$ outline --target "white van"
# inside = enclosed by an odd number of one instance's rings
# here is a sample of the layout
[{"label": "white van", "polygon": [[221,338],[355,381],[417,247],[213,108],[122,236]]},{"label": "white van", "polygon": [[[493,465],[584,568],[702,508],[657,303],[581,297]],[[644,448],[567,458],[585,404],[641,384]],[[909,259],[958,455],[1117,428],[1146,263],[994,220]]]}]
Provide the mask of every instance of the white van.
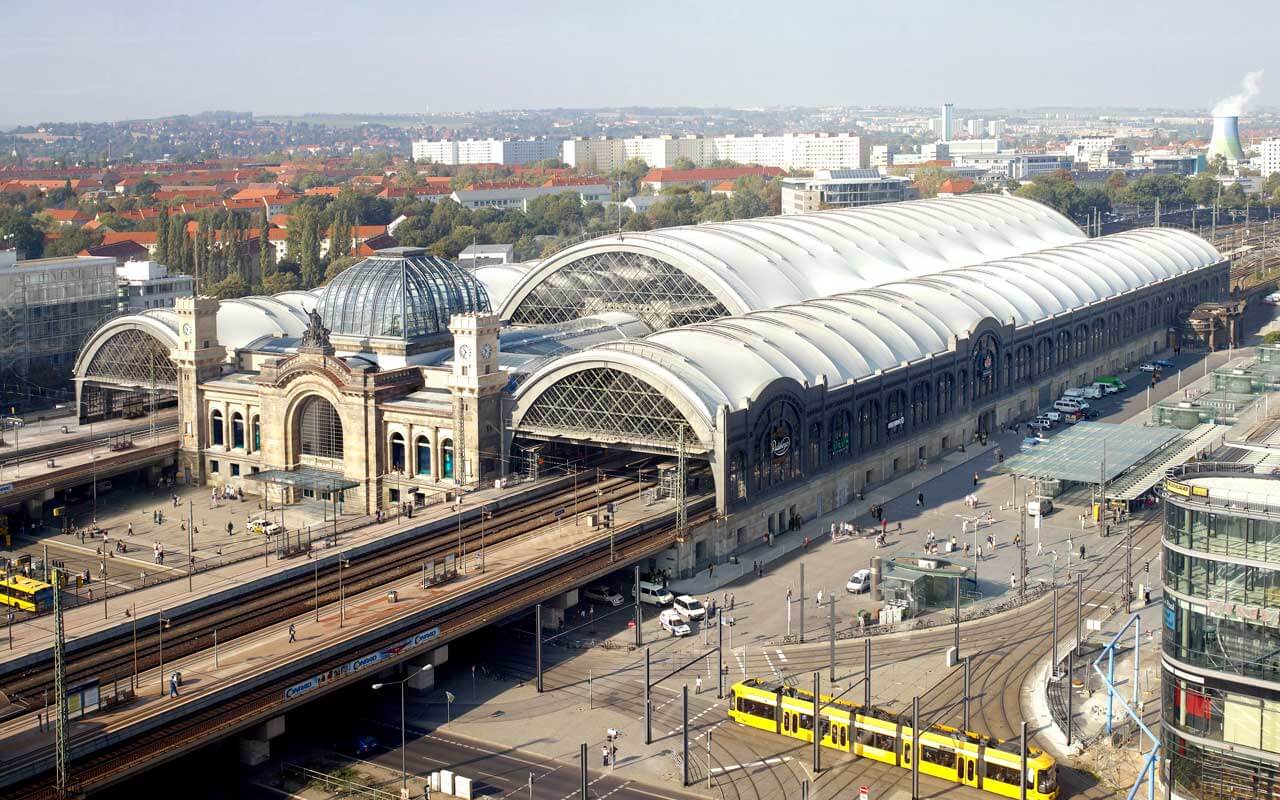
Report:
[{"label": "white van", "polygon": [[1101,392],[1100,396],[1113,394],[1121,391],[1119,387],[1109,383],[1095,383],[1091,386]]},{"label": "white van", "polygon": [[1053,407],[1054,409],[1064,413],[1071,413],[1081,411],[1088,407],[1088,404],[1081,400],[1073,398],[1063,398],[1054,402]]},{"label": "white van", "polygon": [[666,609],[659,615],[659,621],[662,628],[667,631],[673,636],[689,636],[692,632],[690,627],[674,609]]},{"label": "white van", "polygon": [[672,603],[674,599],[673,594],[660,584],[650,582],[641,580],[639,583],[639,600],[643,603],[654,605],[667,605]]},{"label": "white van", "polygon": [[1100,399],[1103,395],[1103,391],[1096,383],[1078,388],[1069,388],[1064,393],[1064,397],[1070,397],[1080,399]]},{"label": "white van", "polygon": [[673,608],[684,620],[699,620],[705,617],[706,611],[701,602],[688,595],[680,595],[674,599]]}]

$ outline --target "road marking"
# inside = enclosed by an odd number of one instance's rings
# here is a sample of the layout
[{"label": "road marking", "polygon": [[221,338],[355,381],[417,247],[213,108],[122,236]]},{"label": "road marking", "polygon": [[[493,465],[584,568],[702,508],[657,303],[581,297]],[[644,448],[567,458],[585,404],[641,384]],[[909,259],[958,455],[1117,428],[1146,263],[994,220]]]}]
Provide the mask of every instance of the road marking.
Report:
[{"label": "road marking", "polygon": [[764,656],[771,672],[779,679],[781,679],[781,674],[777,668],[774,665],[768,654],[767,650],[761,650]]},{"label": "road marking", "polygon": [[784,652],[780,649],[776,649],[775,652],[779,659],[784,663],[788,660]]},{"label": "road marking", "polygon": [[763,766],[777,766],[793,759],[789,757],[773,757],[751,762],[735,764],[725,767],[713,767],[710,771],[712,775],[724,774],[732,771],[750,769]]},{"label": "road marking", "polygon": [[738,663],[741,672],[744,676],[747,675],[747,672],[744,659],[742,653],[735,651],[734,655]]}]

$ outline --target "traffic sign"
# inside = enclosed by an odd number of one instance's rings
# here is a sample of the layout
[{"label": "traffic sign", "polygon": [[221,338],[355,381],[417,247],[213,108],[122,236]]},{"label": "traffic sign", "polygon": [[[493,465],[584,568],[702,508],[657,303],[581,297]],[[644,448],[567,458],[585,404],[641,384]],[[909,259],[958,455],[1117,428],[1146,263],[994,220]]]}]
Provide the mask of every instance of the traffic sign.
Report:
[{"label": "traffic sign", "polygon": [[557,518],[561,518],[565,513],[565,507],[560,507],[555,510],[554,515]]},{"label": "traffic sign", "polygon": [[869,800],[869,787],[864,785],[860,786],[858,796],[859,800]]},{"label": "traffic sign", "polygon": [[14,487],[14,483],[8,483],[0,485],[0,494],[4,494],[8,493],[12,491]]}]

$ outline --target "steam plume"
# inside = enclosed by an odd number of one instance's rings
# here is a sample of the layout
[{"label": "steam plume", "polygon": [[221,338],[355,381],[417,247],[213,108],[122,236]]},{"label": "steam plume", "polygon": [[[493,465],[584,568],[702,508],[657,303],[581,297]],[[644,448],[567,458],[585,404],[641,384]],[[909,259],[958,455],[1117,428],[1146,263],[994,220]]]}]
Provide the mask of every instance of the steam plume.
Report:
[{"label": "steam plume", "polygon": [[1248,104],[1261,90],[1263,70],[1246,73],[1242,85],[1242,91],[1238,94],[1222,99],[1214,106],[1212,115],[1216,117],[1223,116],[1241,116]]}]

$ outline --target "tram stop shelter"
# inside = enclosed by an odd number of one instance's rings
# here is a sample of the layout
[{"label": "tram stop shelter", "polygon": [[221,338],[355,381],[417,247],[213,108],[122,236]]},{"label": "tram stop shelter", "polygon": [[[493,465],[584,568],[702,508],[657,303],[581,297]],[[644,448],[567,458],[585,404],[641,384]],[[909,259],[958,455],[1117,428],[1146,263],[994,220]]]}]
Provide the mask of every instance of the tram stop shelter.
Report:
[{"label": "tram stop shelter", "polygon": [[1188,432],[1171,428],[1082,421],[1026,451],[1005,460],[996,470],[1036,482],[1038,495],[1056,496],[1071,485],[1088,485],[1100,487],[1107,496],[1106,487],[1141,463],[1156,459]]},{"label": "tram stop shelter", "polygon": [[[935,608],[949,608],[953,606],[956,580],[973,587],[976,582],[973,567],[945,556],[909,553],[896,556],[887,561],[885,574],[881,584],[884,599],[886,603],[897,602],[904,604],[913,616]],[[972,601],[973,594],[969,593],[968,601]]]}]

